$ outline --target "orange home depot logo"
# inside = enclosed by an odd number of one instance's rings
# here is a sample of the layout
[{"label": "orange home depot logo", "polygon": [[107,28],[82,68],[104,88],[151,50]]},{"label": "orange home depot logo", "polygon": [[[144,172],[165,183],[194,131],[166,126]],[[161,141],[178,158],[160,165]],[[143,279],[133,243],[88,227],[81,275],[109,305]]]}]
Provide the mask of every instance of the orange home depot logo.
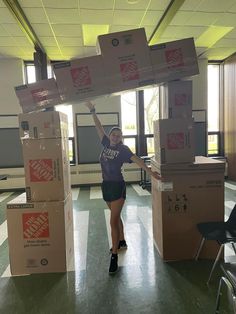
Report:
[{"label": "orange home depot logo", "polygon": [[131,61],[133,62],[128,62],[120,64],[120,70],[122,78],[124,82],[128,81],[135,80],[139,79],[139,75],[137,63],[136,61]]},{"label": "orange home depot logo", "polygon": [[176,106],[180,106],[187,105],[187,95],[185,94],[175,94],[175,104]]},{"label": "orange home depot logo", "polygon": [[183,149],[184,147],[184,133],[170,133],[168,134],[167,135],[167,148],[170,149]]},{"label": "orange home depot logo", "polygon": [[42,88],[37,88],[39,89],[31,90],[31,92],[34,102],[37,102],[35,103],[47,100],[47,91]]},{"label": "orange home depot logo", "polygon": [[72,79],[74,86],[74,87],[78,87],[91,85],[91,79],[89,70],[88,66],[80,66],[82,67],[74,68],[73,68],[70,70]]},{"label": "orange home depot logo", "polygon": [[183,56],[181,48],[177,48],[179,49],[174,49],[165,51],[165,55],[167,64],[168,64],[168,68],[175,68],[179,67],[184,66]]},{"label": "orange home depot logo", "polygon": [[24,239],[41,238],[48,238],[49,236],[49,226],[48,213],[46,212],[41,212],[37,213],[26,213],[22,214],[23,230],[23,235]]},{"label": "orange home depot logo", "polygon": [[34,160],[29,160],[30,182],[43,182],[52,181],[53,179],[53,163],[52,159],[38,159]]}]

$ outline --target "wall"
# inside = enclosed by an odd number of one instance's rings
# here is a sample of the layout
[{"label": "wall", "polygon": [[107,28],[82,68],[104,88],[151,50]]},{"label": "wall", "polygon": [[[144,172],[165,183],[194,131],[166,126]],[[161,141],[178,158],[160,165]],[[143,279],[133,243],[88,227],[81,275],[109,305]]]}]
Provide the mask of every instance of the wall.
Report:
[{"label": "wall", "polygon": [[15,94],[14,87],[23,84],[23,61],[19,59],[0,59],[0,96],[1,94],[0,101],[0,115],[7,114],[17,114],[21,112],[21,109],[19,105],[18,100]]}]

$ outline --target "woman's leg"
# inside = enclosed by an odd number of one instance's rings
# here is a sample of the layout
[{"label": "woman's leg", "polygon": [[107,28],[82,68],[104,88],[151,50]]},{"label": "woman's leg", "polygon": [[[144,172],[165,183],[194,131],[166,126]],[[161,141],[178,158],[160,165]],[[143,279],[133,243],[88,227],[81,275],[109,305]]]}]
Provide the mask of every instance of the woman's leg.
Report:
[{"label": "woman's leg", "polygon": [[111,233],[112,241],[112,252],[113,254],[117,254],[118,247],[120,239],[121,231],[123,234],[123,224],[120,217],[121,211],[123,207],[125,200],[122,198],[119,199],[114,201],[113,200],[110,204],[111,215],[110,218]]},{"label": "woman's leg", "polygon": [[[122,219],[120,214],[119,227],[119,241],[125,240],[124,233],[123,221],[122,220]],[[106,202],[109,209],[111,210],[111,202]],[[123,203],[124,205],[124,202]],[[123,205],[122,206],[123,208]]]}]

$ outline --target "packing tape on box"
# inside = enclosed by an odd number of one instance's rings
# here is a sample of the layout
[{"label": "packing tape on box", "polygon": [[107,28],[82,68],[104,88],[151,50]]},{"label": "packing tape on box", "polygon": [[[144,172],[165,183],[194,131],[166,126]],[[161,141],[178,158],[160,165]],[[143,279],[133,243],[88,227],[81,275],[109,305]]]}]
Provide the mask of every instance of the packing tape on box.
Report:
[{"label": "packing tape on box", "polygon": [[162,192],[165,191],[173,191],[173,182],[163,182],[159,180],[157,182],[157,190]]}]

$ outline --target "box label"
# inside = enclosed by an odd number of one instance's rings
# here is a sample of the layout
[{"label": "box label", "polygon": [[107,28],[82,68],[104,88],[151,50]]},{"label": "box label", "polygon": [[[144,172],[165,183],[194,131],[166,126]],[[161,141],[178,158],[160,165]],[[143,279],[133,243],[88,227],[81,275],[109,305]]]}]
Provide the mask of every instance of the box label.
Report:
[{"label": "box label", "polygon": [[29,160],[30,182],[43,182],[52,181],[53,179],[53,163],[52,159],[38,159],[34,160]]},{"label": "box label", "polygon": [[73,68],[70,70],[73,83],[74,87],[78,88],[78,87],[91,85],[91,79],[89,70],[88,66],[80,66],[82,67],[74,68]]},{"label": "box label", "polygon": [[137,80],[139,79],[139,75],[137,63],[136,61],[129,61],[131,62],[121,63],[120,66],[120,70],[122,78],[122,79],[124,82],[128,81]]},{"label": "box label", "polygon": [[181,48],[176,48],[178,49],[166,50],[165,53],[166,61],[168,65],[168,68],[175,68],[184,66],[184,60]]},{"label": "box label", "polygon": [[31,94],[35,103],[42,102],[42,101],[46,101],[47,99],[47,93],[43,88],[39,88],[34,90],[33,91],[32,89]]},{"label": "box label", "polygon": [[41,212],[37,213],[33,212],[35,213],[23,213],[22,215],[23,231],[23,235],[24,239],[44,238],[48,238],[49,236],[49,224],[48,213],[46,212]]},{"label": "box label", "polygon": [[170,133],[168,134],[167,135],[167,148],[171,150],[172,149],[184,149],[184,133]]}]

